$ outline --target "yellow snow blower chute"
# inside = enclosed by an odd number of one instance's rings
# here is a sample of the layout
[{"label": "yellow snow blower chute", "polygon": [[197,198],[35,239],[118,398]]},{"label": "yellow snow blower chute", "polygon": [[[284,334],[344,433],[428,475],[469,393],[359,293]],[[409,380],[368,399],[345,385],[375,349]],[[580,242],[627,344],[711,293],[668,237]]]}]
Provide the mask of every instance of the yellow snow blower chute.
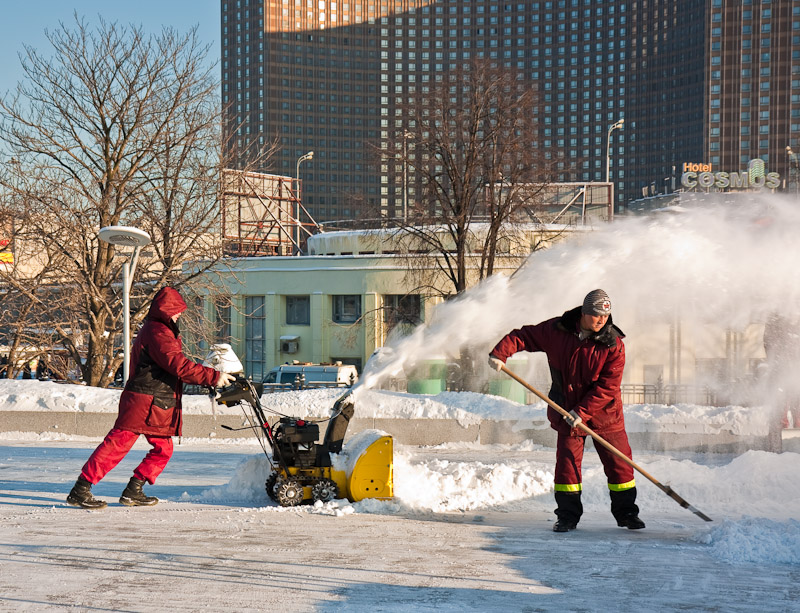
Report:
[{"label": "yellow snow blower chute", "polygon": [[217,402],[228,406],[237,405],[244,401],[250,405],[252,414],[245,413],[250,425],[243,429],[252,429],[258,438],[272,469],[266,483],[266,493],[281,506],[295,506],[303,503],[326,502],[345,497],[354,502],[367,498],[389,499],[393,497],[393,441],[391,435],[375,430],[362,431],[353,437],[344,445],[344,437],[355,408],[351,389],[334,403],[323,441],[319,442],[319,422],[281,415],[277,422],[270,425],[260,401],[264,386],[238,376],[231,385],[219,391]]}]

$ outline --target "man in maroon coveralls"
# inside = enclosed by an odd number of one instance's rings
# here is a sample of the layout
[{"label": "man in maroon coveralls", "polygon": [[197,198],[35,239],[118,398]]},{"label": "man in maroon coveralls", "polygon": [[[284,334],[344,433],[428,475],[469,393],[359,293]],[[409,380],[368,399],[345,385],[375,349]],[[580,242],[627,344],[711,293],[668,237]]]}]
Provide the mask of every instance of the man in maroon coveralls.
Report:
[{"label": "man in maroon coveralls", "polygon": [[[508,358],[519,351],[546,352],[552,380],[549,398],[570,413],[569,420],[548,406],[548,418],[552,428],[557,431],[557,452],[554,484],[557,520],[553,527],[555,532],[566,532],[576,528],[583,511],[581,500],[582,483],[581,470],[586,433],[576,427],[581,420],[630,459],[631,450],[625,430],[620,386],[625,362],[624,333],[611,320],[611,302],[605,291],[598,289],[587,294],[582,305],[566,312],[562,316],[512,331],[501,340],[490,353],[489,364],[498,371]],[[645,524],[639,519],[633,468],[602,446],[595,445],[609,483],[611,511],[619,526],[634,529],[644,528]]]},{"label": "man in maroon coveralls", "polygon": [[87,461],[67,499],[68,504],[84,508],[98,509],[106,507],[107,503],[92,497],[91,486],[97,483],[125,457],[140,435],[144,435],[152,448],[133,472],[133,476],[120,497],[120,503],[127,506],[156,505],[158,498],[144,495],[142,488],[145,482],[152,484],[168,463],[173,451],[172,436],[180,436],[182,427],[181,399],[183,383],[222,387],[234,380],[232,376],[192,361],[183,355],[177,319],[188,308],[178,291],[170,287],[164,287],[155,295],[144,323],[135,340],[131,352],[130,377],[121,395],[117,422]]}]

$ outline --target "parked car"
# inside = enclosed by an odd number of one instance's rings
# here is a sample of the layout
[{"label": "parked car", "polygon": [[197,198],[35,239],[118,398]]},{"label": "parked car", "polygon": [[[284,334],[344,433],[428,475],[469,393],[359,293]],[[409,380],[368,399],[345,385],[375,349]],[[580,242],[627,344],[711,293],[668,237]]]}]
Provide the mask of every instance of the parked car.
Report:
[{"label": "parked car", "polygon": [[287,363],[273,368],[267,373],[263,381],[266,384],[293,384],[299,376],[303,375],[305,384],[323,384],[349,386],[355,383],[359,377],[355,366],[338,363],[333,364]]}]

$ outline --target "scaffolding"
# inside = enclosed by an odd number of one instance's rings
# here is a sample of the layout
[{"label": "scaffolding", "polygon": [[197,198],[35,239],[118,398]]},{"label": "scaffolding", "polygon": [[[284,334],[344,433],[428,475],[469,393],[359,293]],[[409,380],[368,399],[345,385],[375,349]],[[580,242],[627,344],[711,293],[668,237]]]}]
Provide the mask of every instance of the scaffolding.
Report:
[{"label": "scaffolding", "polygon": [[224,169],[222,184],[222,236],[225,256],[242,257],[285,256],[302,253],[307,237],[319,231],[319,226],[302,205],[301,182],[291,177],[229,169]]}]

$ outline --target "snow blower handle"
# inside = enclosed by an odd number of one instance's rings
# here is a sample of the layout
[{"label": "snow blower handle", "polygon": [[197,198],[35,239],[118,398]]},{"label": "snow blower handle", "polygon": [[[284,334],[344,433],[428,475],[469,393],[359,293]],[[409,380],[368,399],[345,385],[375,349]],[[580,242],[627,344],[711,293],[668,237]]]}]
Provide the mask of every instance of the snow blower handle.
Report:
[{"label": "snow blower handle", "polygon": [[705,521],[709,522],[713,520],[691,505],[669,487],[662,484],[650,474],[586,425],[579,417],[575,420],[575,411],[569,412],[560,406],[503,365],[500,370],[522,385],[544,401],[574,427],[583,431],[621,460],[628,464],[657,486],[661,490],[683,507],[691,511]]},{"label": "snow blower handle", "polygon": [[225,372],[219,372],[219,375],[215,383],[214,388],[222,388],[226,387],[232,383],[236,380],[235,376]]}]

